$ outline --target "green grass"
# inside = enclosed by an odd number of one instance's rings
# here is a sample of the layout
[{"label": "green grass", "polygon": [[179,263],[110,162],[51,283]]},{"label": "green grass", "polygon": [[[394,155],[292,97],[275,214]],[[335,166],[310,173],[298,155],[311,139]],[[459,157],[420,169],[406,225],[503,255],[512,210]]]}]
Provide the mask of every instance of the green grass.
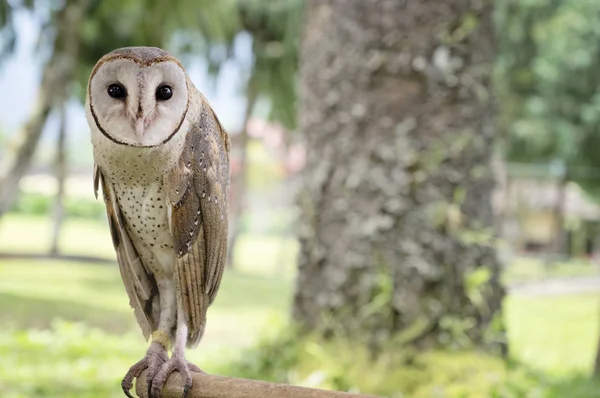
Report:
[{"label": "green grass", "polygon": [[[298,249],[298,243],[292,238],[282,238],[275,236],[259,236],[241,235],[234,256],[234,268],[241,272],[266,276],[279,276],[288,279],[292,279],[295,273],[295,261]],[[0,221],[0,252],[48,253],[51,245],[50,233],[52,229],[51,221],[48,217],[31,216],[18,214],[10,214],[3,217]],[[115,259],[114,252],[107,223],[93,220],[81,219],[66,219],[59,242],[59,247],[62,253],[71,254],[93,256],[104,258]]]},{"label": "green grass", "polygon": [[[199,348],[188,353],[189,359],[210,372],[287,381],[298,384],[386,393],[401,387],[406,396],[417,397],[600,397],[600,386],[584,379],[592,367],[599,325],[600,295],[586,295],[553,297],[511,296],[505,300],[505,315],[512,357],[525,364],[514,369],[508,368],[499,360],[472,353],[442,353],[420,354],[410,367],[394,352],[386,353],[373,365],[354,347],[325,347],[313,342],[298,354],[293,343],[247,351],[266,330],[276,330],[287,317],[293,286],[293,264],[298,245],[289,239],[243,236],[235,254],[237,272],[227,270],[215,305],[209,310],[206,336]],[[48,397],[122,397],[118,383],[128,367],[143,355],[146,345],[134,320],[116,265],[95,265],[54,261],[45,262],[5,260],[0,262],[0,367],[0,397],[5,398]],[[0,228],[0,250],[40,252],[47,250],[49,223],[39,218],[12,215],[3,219]],[[68,222],[61,243],[66,252],[114,257],[106,225],[79,219]],[[537,267],[535,263],[520,267],[520,272]],[[298,366],[291,365],[291,358],[298,360]],[[531,272],[532,277],[541,273]]]},{"label": "green grass", "polygon": [[136,360],[144,346],[137,334],[118,335],[105,333],[98,329],[90,329],[80,324],[65,323],[56,321],[51,329],[35,330],[10,330],[0,334],[0,389],[3,398],[54,397],[120,397],[118,375],[127,370],[127,363]]},{"label": "green grass", "polygon": [[[41,264],[23,261],[0,262],[0,322],[12,329],[21,329],[31,327],[48,328],[56,318],[78,322],[113,333],[138,331],[116,266],[68,264],[53,261]],[[255,333],[268,320],[272,313],[282,314],[289,305],[289,282],[248,275],[244,276],[233,272],[226,272],[218,297],[208,314],[210,326],[206,333],[206,346],[215,347],[248,344]],[[248,332],[238,329],[241,323]]]},{"label": "green grass", "polygon": [[296,273],[295,266],[299,247],[297,241],[292,238],[283,238],[275,236],[263,236],[241,235],[236,246],[234,256],[234,266],[236,270],[246,273],[257,274],[280,277],[287,279],[293,279]]},{"label": "green grass", "polygon": [[600,295],[579,295],[574,296],[539,297],[521,296],[508,297],[505,301],[505,315],[511,352],[513,356],[536,369],[547,371],[559,375],[563,375],[573,372],[591,372],[595,354],[595,347],[597,342],[600,310]]},{"label": "green grass", "polygon": [[[53,262],[1,261],[0,266],[0,323],[5,326],[0,334],[0,375],[0,389],[5,382],[5,391],[12,393],[7,397],[46,396],[118,396],[118,379],[143,352],[146,345],[135,323],[115,266],[94,265]],[[505,309],[512,355],[534,369],[562,376],[578,372],[589,372],[592,366],[598,326],[599,297],[594,295],[550,297],[507,297]],[[291,283],[286,280],[239,274],[227,271],[216,303],[209,311],[208,330],[200,348],[189,352],[190,359],[205,367],[207,371],[223,369],[226,362],[236,357],[239,350],[250,346],[264,330],[277,325],[277,319],[285,318],[291,295]],[[310,384],[312,378],[296,376],[295,382]],[[84,383],[91,383],[93,395],[86,395]],[[35,373],[37,382],[32,386],[25,382]],[[318,355],[312,358],[312,366],[319,359]]]},{"label": "green grass", "polygon": [[[3,327],[0,337],[0,388],[3,397],[58,396],[108,397],[118,396],[118,380],[145,351],[146,344],[135,322],[116,266],[93,265],[53,262],[38,263],[23,261],[0,261],[0,323]],[[250,345],[271,322],[274,316],[284,314],[289,306],[290,282],[226,272],[218,298],[208,314],[208,328],[200,349],[190,351],[189,358],[210,371],[212,366],[234,357],[239,350]],[[30,385],[30,378],[35,375],[35,385]]]},{"label": "green grass", "polygon": [[[32,253],[46,253],[50,250],[52,224],[50,219],[46,217],[8,214],[0,220],[0,251]],[[83,219],[66,219],[59,244],[64,253],[114,258],[114,252],[106,223]]]},{"label": "green grass", "polygon": [[584,259],[574,259],[569,261],[549,262],[545,262],[543,259],[531,257],[518,257],[509,264],[504,271],[502,280],[506,284],[516,284],[556,278],[567,278],[577,276],[587,276],[600,274],[600,266]]}]

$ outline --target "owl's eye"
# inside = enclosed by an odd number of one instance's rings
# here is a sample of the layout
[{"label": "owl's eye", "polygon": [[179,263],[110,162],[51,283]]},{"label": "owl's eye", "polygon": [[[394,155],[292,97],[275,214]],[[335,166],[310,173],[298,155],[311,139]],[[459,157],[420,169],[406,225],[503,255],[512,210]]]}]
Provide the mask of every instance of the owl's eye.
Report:
[{"label": "owl's eye", "polygon": [[107,91],[109,96],[116,99],[124,99],[127,95],[126,89],[120,84],[111,84],[110,86],[109,84]]},{"label": "owl's eye", "polygon": [[162,85],[157,88],[155,95],[158,100],[169,100],[172,96],[173,94],[171,86],[167,85]]}]

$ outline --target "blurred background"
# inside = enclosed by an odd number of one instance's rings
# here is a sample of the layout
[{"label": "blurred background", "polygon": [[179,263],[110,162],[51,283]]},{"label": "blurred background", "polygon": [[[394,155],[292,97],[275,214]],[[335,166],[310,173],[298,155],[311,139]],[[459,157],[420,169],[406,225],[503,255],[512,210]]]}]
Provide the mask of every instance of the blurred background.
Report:
[{"label": "blurred background", "polygon": [[151,45],[165,48],[181,59],[195,85],[206,95],[231,137],[230,250],[220,294],[209,311],[206,338],[188,357],[207,372],[394,397],[600,397],[600,129],[600,2],[593,0],[497,0],[493,1],[309,0],[0,0],[0,396],[5,397],[121,397],[120,378],[146,349],[120,279],[102,201],[93,199],[92,150],[82,104],[90,69],[103,54],[122,46]]}]

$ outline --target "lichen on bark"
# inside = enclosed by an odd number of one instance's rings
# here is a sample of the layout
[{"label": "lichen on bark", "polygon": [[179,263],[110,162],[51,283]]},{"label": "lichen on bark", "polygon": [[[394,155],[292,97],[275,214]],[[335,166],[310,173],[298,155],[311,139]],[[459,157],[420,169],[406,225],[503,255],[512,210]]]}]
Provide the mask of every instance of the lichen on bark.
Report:
[{"label": "lichen on bark", "polygon": [[[332,333],[365,334],[383,341],[396,336],[417,344],[445,343],[457,331],[470,342],[483,343],[487,327],[499,309],[503,292],[498,280],[499,265],[493,243],[491,195],[494,183],[491,171],[493,128],[490,77],[494,50],[489,2],[464,0],[439,2],[411,0],[308,0],[300,62],[300,131],[309,151],[299,201],[301,212],[299,223],[300,255],[293,316],[304,328],[327,335]],[[468,278],[479,274],[477,286]],[[482,279],[478,270],[486,270]]]}]

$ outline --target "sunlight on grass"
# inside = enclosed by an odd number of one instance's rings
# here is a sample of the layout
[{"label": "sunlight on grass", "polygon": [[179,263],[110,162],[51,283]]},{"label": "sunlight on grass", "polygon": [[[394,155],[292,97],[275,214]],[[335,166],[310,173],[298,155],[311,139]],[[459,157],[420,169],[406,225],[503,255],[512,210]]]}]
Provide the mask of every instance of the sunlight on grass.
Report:
[{"label": "sunlight on grass", "polygon": [[[85,322],[90,325],[104,328],[110,332],[137,330],[130,307],[116,266],[97,266],[81,264],[66,264],[54,261],[41,264],[27,261],[2,261],[0,265],[0,322],[16,328],[35,327],[49,327],[54,318]],[[214,306],[208,312],[209,321],[205,340],[210,346],[248,344],[273,313],[280,314],[285,312],[289,304],[290,283],[256,276],[244,276],[227,270]]]},{"label": "sunlight on grass", "polygon": [[296,273],[296,260],[299,248],[298,243],[294,238],[282,238],[274,236],[263,236],[241,235],[239,239],[234,255],[235,269],[245,273],[276,276],[288,279],[293,279]]},{"label": "sunlight on grass", "polygon": [[[35,253],[46,253],[50,250],[52,224],[50,218],[44,217],[8,214],[2,218],[0,228],[0,251]],[[111,259],[115,258],[107,223],[92,220],[80,219],[66,219],[59,243],[60,249],[66,253],[71,254],[105,257]]]},{"label": "sunlight on grass", "polygon": [[[0,322],[12,329],[35,327],[48,328],[56,318],[80,322],[114,333],[130,333],[141,336],[135,323],[116,266],[97,266],[54,261],[42,263],[23,261],[2,261],[0,265]],[[588,371],[591,366],[598,326],[599,297],[594,295],[558,297],[535,297],[513,296],[506,299],[506,316],[511,347],[515,356],[538,368],[548,370],[575,370]],[[268,324],[270,317],[276,315],[285,317],[290,303],[291,283],[278,279],[244,275],[226,270],[220,292],[214,305],[209,311],[206,338],[203,342],[203,350],[220,350],[224,347],[237,347],[249,345]],[[140,336],[138,346],[144,346]]]},{"label": "sunlight on grass", "polygon": [[[297,241],[291,237],[281,237],[266,235],[241,235],[238,240],[234,255],[234,268],[241,272],[258,275],[283,277],[291,280],[295,274],[295,267],[298,250]],[[51,244],[50,235],[52,228],[50,218],[44,217],[9,214],[2,218],[0,228],[0,252],[48,253]],[[83,219],[66,219],[59,243],[61,252],[67,254],[92,256],[116,260],[107,222]]]},{"label": "sunlight on grass", "polygon": [[541,258],[527,257],[517,257],[506,267],[503,273],[502,279],[505,284],[514,284],[554,278],[567,278],[575,276],[581,276],[598,275],[600,272],[600,266],[590,261],[582,259],[574,259],[567,261],[548,263]]},{"label": "sunlight on grass", "polygon": [[513,296],[505,300],[505,317],[507,321],[508,331],[511,353],[521,360],[537,369],[560,373],[579,371],[587,372],[591,371],[595,355],[595,347],[599,333],[598,326],[599,322],[598,317],[600,309],[600,295],[581,295],[575,296],[540,297]]},{"label": "sunlight on grass", "polygon": [[[0,322],[4,325],[0,336],[0,389],[3,398],[40,396],[55,397],[107,397],[120,396],[118,383],[127,368],[142,356],[147,346],[135,321],[116,266],[79,264],[51,261],[40,263],[28,261],[0,261]],[[241,348],[251,345],[275,317],[285,317],[290,298],[290,283],[282,280],[244,275],[226,271],[218,298],[209,310],[206,335],[198,349],[190,351],[188,357],[209,371],[218,363],[223,363],[237,354]],[[36,383],[31,383],[31,374],[36,374]]]}]

